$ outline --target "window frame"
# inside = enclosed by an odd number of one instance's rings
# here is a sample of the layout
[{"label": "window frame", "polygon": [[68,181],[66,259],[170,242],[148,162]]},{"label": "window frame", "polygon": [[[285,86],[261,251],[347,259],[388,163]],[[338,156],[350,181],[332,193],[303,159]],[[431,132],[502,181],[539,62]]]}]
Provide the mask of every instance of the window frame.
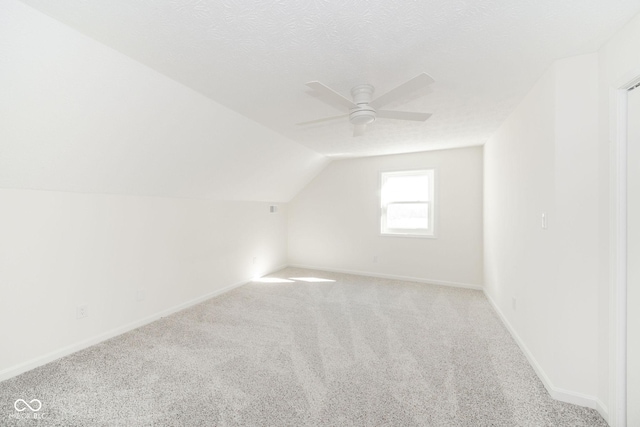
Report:
[{"label": "window frame", "polygon": [[[378,193],[379,203],[379,235],[385,237],[398,237],[421,238],[435,239],[437,236],[436,232],[437,228],[438,197],[437,184],[437,169],[434,167],[426,167],[419,169],[411,169],[389,170],[379,171],[379,189]],[[426,173],[429,179],[429,192],[430,196],[428,201],[398,201],[385,204],[382,198],[382,189],[387,177],[395,175],[398,176],[421,175]],[[430,227],[424,232],[415,232],[420,229],[390,229],[386,228],[386,206],[392,203],[427,203],[429,211],[429,223]]]}]

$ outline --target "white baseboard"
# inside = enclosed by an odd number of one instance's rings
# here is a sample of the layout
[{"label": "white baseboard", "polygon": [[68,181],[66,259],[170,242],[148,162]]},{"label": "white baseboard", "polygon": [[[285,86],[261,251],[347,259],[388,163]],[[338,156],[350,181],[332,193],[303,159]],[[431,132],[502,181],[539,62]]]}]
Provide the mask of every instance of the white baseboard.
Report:
[{"label": "white baseboard", "polygon": [[[108,331],[73,344],[64,347],[27,361],[0,371],[0,381],[3,381],[63,357],[87,348],[114,337],[141,327],[157,320],[185,309],[249,283],[251,279],[247,279],[230,285],[161,311],[146,317]],[[273,269],[268,274],[281,270],[287,266],[283,265]]]},{"label": "white baseboard", "polygon": [[289,267],[301,268],[315,270],[349,274],[371,277],[375,277],[424,283],[436,285],[463,288],[477,290],[482,290],[483,288],[481,285],[469,284],[464,283],[429,279],[406,276],[393,275],[373,272],[352,270],[329,268],[296,264],[289,264]]},{"label": "white baseboard", "polygon": [[611,424],[611,420],[610,422],[608,408],[601,400],[596,398],[596,407],[594,408],[603,418],[610,426]]},{"label": "white baseboard", "polygon": [[608,412],[607,408],[598,398],[580,393],[564,389],[554,386],[548,377],[526,345],[509,322],[506,317],[495,302],[485,290],[484,294],[522,351],[525,355],[539,378],[552,398],[564,402],[594,409],[608,422]]}]

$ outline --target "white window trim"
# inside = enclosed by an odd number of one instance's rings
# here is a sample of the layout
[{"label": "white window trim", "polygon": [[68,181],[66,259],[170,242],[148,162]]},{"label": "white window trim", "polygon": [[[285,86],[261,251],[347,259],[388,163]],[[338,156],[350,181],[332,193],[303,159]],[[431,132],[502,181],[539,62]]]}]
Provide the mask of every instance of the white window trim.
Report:
[{"label": "white window trim", "polygon": [[[379,171],[378,189],[379,209],[379,221],[378,225],[379,235],[383,237],[417,238],[430,239],[437,239],[438,219],[439,206],[437,185],[438,179],[438,171],[436,167],[426,167],[419,169],[404,169]],[[396,232],[383,232],[383,224],[386,219],[385,211],[382,200],[383,175],[387,174],[390,175],[394,174],[403,175],[414,173],[422,173],[424,172],[430,172],[431,200],[426,203],[430,203],[430,224],[432,224],[431,233],[426,234],[406,232],[406,229]]]}]

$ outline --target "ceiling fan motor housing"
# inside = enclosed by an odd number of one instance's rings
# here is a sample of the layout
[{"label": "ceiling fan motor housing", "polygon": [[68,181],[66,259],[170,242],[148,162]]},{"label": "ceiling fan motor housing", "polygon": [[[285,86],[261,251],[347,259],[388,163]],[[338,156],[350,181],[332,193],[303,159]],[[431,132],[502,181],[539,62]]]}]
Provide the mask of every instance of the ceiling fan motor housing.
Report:
[{"label": "ceiling fan motor housing", "polygon": [[361,84],[351,88],[351,94],[357,107],[351,109],[349,117],[350,122],[355,125],[364,125],[372,123],[376,118],[376,110],[368,105],[371,101],[374,90],[374,86],[367,84]]}]

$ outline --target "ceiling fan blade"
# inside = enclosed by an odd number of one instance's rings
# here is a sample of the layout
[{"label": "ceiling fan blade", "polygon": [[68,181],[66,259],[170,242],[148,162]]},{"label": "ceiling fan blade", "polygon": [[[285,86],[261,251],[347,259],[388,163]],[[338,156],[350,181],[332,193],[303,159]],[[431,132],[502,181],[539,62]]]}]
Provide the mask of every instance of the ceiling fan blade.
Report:
[{"label": "ceiling fan blade", "polygon": [[307,86],[330,100],[334,103],[337,103],[348,108],[353,108],[358,106],[352,102],[352,101],[325,85],[317,81],[313,81],[306,84]]},{"label": "ceiling fan blade", "polygon": [[434,79],[424,72],[414,78],[404,83],[384,94],[378,97],[369,103],[370,106],[376,109],[381,107],[404,96],[405,95],[434,82]]},{"label": "ceiling fan blade", "polygon": [[354,128],[353,136],[356,137],[361,136],[363,135],[365,131],[366,125],[355,125]]},{"label": "ceiling fan blade", "polygon": [[414,112],[399,111],[385,110],[377,110],[377,117],[379,118],[394,119],[401,120],[422,121],[426,121],[432,114],[428,113]]},{"label": "ceiling fan blade", "polygon": [[350,114],[342,114],[344,115],[333,116],[315,120],[298,123],[295,125],[301,126],[319,123],[321,123],[334,120],[347,118]]}]

